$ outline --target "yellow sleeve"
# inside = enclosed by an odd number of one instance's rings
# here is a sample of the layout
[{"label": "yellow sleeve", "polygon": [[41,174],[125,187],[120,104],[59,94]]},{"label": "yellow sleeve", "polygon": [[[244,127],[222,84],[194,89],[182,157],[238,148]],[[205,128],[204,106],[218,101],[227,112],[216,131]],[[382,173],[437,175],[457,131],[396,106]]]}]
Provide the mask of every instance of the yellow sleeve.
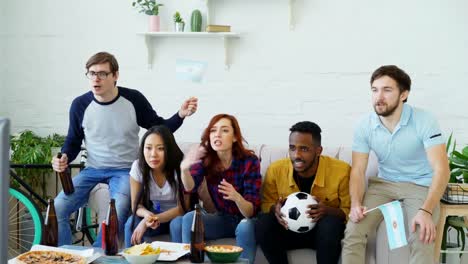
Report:
[{"label": "yellow sleeve", "polygon": [[348,221],[350,210],[350,201],[349,186],[350,172],[351,168],[348,166],[344,176],[339,184],[339,191],[340,209],[344,212],[346,217],[346,221]]},{"label": "yellow sleeve", "polygon": [[276,178],[274,173],[272,169],[272,167],[269,167],[266,172],[265,179],[263,184],[262,197],[261,208],[262,212],[267,213],[270,211],[271,206],[275,204],[278,200],[278,193],[276,183]]}]

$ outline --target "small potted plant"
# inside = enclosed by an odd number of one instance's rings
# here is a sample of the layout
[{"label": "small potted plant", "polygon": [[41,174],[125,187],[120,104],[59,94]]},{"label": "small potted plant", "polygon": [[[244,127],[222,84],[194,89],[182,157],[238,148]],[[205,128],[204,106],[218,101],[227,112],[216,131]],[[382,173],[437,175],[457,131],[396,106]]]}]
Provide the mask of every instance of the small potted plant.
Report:
[{"label": "small potted plant", "polygon": [[160,26],[159,7],[164,5],[163,4],[157,3],[156,0],[138,0],[132,3],[133,8],[134,7],[139,8],[139,12],[150,16],[149,25],[149,31],[160,31]]},{"label": "small potted plant", "polygon": [[181,17],[179,12],[176,12],[173,17],[174,19],[174,30],[177,32],[184,32],[184,29],[185,23]]}]

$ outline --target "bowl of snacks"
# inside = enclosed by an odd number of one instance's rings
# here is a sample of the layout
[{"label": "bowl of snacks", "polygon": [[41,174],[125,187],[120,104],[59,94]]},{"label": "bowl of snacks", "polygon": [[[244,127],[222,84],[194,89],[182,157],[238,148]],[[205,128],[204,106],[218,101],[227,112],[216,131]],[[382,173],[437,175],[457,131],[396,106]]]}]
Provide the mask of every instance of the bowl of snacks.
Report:
[{"label": "bowl of snacks", "polygon": [[151,244],[146,243],[142,243],[142,244],[131,247],[124,250],[122,255],[123,255],[128,262],[132,264],[150,264],[154,263],[158,259],[160,252],[160,248],[154,249],[151,245]]},{"label": "bowl of snacks", "polygon": [[243,250],[241,247],[229,245],[214,245],[210,246],[206,246],[204,249],[209,259],[213,262],[223,263],[236,262]]}]

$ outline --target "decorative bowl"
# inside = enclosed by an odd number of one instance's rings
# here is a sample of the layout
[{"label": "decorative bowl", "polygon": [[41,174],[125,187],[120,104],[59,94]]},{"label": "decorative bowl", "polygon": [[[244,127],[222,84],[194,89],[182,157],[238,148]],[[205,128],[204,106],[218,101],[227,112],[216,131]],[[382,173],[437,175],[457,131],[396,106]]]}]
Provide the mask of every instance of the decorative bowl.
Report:
[{"label": "decorative bowl", "polygon": [[208,257],[211,261],[212,262],[223,263],[236,262],[243,250],[241,247],[229,245],[213,245],[211,246],[206,246],[204,249]]}]

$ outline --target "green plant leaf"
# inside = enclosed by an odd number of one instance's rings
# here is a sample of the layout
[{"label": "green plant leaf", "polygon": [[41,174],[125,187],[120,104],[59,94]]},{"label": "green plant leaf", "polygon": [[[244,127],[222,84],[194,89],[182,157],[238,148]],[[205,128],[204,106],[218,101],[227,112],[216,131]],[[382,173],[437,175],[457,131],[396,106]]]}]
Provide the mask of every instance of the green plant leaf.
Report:
[{"label": "green plant leaf", "polygon": [[468,156],[468,146],[464,147],[462,150],[462,154],[466,156]]},{"label": "green plant leaf", "polygon": [[[55,134],[44,137],[41,137],[29,130],[25,130],[16,135],[11,137],[11,144],[12,154],[10,162],[16,164],[50,164],[51,158],[51,146],[59,147],[63,145],[66,136]],[[33,187],[33,189],[37,190],[42,180],[43,175],[50,173],[51,169],[17,169],[16,171],[20,177]],[[45,196],[45,188],[42,188],[43,192],[42,192]],[[42,187],[46,186],[43,182]],[[12,182],[13,186],[16,183]]]},{"label": "green plant leaf", "polygon": [[456,164],[451,162],[450,164],[449,162],[449,166],[451,171],[457,169],[468,169],[467,166],[461,165]]},{"label": "green plant leaf", "polygon": [[449,161],[455,164],[456,165],[462,166],[464,167],[468,167],[468,160],[467,160],[463,158],[457,157],[455,154],[451,157],[449,157]]},{"label": "green plant leaf", "polygon": [[449,137],[448,140],[446,147],[446,152],[449,153],[449,151],[452,139],[453,133],[454,132],[451,132]]},{"label": "green plant leaf", "polygon": [[460,159],[462,159],[468,161],[468,155],[465,155],[461,153],[458,151],[454,150],[452,153],[454,156]]}]

